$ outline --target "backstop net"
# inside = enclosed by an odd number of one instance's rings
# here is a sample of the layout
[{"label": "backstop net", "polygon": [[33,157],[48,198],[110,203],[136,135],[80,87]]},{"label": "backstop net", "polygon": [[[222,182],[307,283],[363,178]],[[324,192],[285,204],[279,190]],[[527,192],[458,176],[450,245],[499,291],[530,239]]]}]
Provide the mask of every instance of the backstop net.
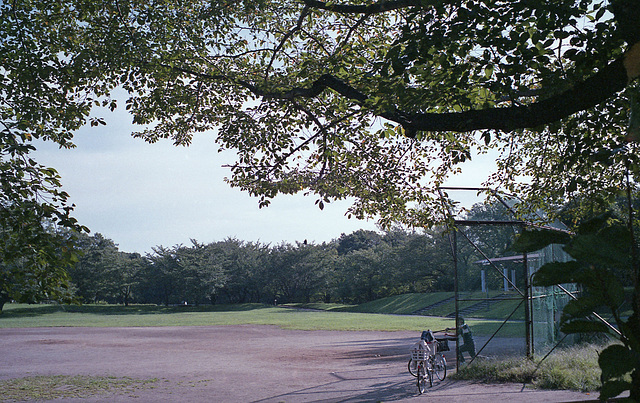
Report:
[{"label": "backstop net", "polygon": [[[571,258],[563,250],[561,245],[551,245],[541,250],[526,254],[511,253],[509,248],[518,233],[530,223],[516,219],[508,204],[500,199],[500,203],[488,203],[463,217],[456,217],[452,237],[455,266],[455,311],[447,316],[461,318],[457,321],[459,330],[463,320],[473,336],[475,355],[482,357],[544,355],[562,340],[566,343],[572,342],[559,332],[559,322],[562,310],[576,290],[575,285],[567,284],[560,287],[533,287],[531,283],[533,275],[546,263],[567,261]],[[458,345],[464,347],[457,364],[473,362],[472,355],[463,338],[459,336]]]}]

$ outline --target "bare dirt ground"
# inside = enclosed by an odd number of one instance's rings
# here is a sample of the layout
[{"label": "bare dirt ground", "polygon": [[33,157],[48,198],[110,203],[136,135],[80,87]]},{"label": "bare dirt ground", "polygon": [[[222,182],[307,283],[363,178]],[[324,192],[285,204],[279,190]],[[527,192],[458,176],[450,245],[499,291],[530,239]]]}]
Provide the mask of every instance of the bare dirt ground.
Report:
[{"label": "bare dirt ground", "polygon": [[[436,384],[423,395],[418,395],[414,379],[407,371],[408,351],[420,335],[414,332],[356,332],[283,330],[275,327],[243,325],[239,326],[126,328],[42,328],[0,329],[0,380],[40,375],[82,375],[128,377],[139,379],[158,379],[152,384],[133,391],[101,395],[80,399],[59,399],[55,402],[373,402],[380,401],[469,402],[560,402],[595,400],[598,395],[566,391],[540,391],[513,384],[503,385],[488,385],[470,382],[446,380]],[[454,363],[454,354],[449,351],[446,355],[450,364]],[[509,345],[509,340],[502,340],[497,345]]]}]

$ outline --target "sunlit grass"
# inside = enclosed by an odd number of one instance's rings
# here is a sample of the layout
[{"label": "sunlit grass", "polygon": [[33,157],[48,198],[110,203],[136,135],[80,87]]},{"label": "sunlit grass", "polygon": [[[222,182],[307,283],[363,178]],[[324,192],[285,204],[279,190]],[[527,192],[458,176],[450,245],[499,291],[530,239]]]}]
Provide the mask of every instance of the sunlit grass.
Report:
[{"label": "sunlit grass", "polygon": [[344,311],[355,312],[377,313],[400,314],[410,314],[425,307],[436,303],[453,296],[453,293],[447,292],[435,292],[433,293],[412,293],[383,298],[359,305],[343,308]]},{"label": "sunlit grass", "polygon": [[139,380],[126,377],[122,378],[90,376],[36,376],[5,380],[0,380],[0,401],[38,401],[68,398],[85,398],[103,393],[119,393],[130,392],[145,386],[150,386],[157,381],[156,379],[144,380]]},{"label": "sunlit grass", "polygon": [[8,304],[0,318],[0,328],[27,327],[98,327],[173,326],[215,326],[251,324],[256,325],[271,325],[286,329],[310,330],[411,331],[420,331],[426,329],[441,329],[454,326],[454,321],[446,318],[358,313],[327,311],[310,311],[256,304],[221,306],[183,307],[133,306],[128,307],[96,305],[73,306],[30,305]]}]

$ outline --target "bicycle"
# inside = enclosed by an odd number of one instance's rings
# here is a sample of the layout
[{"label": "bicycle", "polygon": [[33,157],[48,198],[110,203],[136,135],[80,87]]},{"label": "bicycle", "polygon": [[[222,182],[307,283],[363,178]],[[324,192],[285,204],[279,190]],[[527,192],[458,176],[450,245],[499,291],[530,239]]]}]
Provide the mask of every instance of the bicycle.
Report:
[{"label": "bicycle", "polygon": [[420,394],[424,393],[426,389],[426,383],[429,382],[429,387],[433,387],[433,379],[434,375],[439,381],[443,381],[446,377],[447,370],[446,367],[446,360],[442,352],[447,350],[440,346],[446,344],[445,340],[439,341],[432,337],[433,342],[424,341],[424,344],[419,344],[412,349],[410,359],[408,363],[408,369],[410,374],[417,378],[417,386]]}]

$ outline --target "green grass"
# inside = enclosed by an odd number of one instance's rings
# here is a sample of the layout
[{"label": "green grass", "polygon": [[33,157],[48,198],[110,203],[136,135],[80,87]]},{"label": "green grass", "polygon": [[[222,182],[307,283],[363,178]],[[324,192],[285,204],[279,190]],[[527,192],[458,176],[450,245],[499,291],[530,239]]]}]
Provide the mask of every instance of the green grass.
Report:
[{"label": "green grass", "polygon": [[[329,311],[347,311],[358,305],[353,305],[334,303],[291,303],[283,305],[287,307],[292,307],[304,309],[311,309]],[[379,313],[384,313],[383,311]]]},{"label": "green grass", "polygon": [[[338,306],[332,309],[348,312],[375,313],[400,314],[408,315],[421,309],[452,297],[455,295],[451,292],[436,292],[432,293],[416,293],[404,294],[380,299],[359,305],[349,306]],[[505,318],[510,315],[517,306],[520,300],[506,300],[493,304],[489,309],[477,311],[469,317],[485,319],[498,319]],[[429,316],[439,316],[443,317],[455,312],[455,301],[452,300],[448,302],[432,309],[425,314]],[[459,308],[462,309],[475,304],[481,299],[487,298],[487,294],[480,292],[461,294],[461,299],[472,299],[472,301],[459,301]],[[524,309],[521,307],[513,314],[512,319],[517,320],[524,320]],[[503,293],[498,291],[491,291],[488,296],[492,297]]]},{"label": "green grass", "polygon": [[463,368],[452,377],[456,379],[465,379],[478,380],[489,383],[509,382],[526,383],[542,389],[566,389],[587,392],[598,390],[600,386],[600,369],[598,365],[598,352],[607,347],[599,344],[584,344],[560,349],[554,352],[544,361],[540,364],[541,357],[537,357],[533,361],[525,358],[497,359],[477,359],[470,365]]},{"label": "green grass", "polygon": [[[188,326],[239,325],[245,324],[277,326],[284,329],[310,330],[377,331],[421,331],[427,329],[438,330],[455,326],[454,319],[448,318],[372,313],[348,312],[340,311],[345,306],[332,304],[297,304],[296,307],[315,309],[313,310],[296,309],[257,304],[220,305],[193,307],[166,307],[151,305],[134,305],[127,307],[116,305],[41,305],[7,304],[0,317],[0,328],[43,327],[128,327]],[[495,320],[476,320],[470,319],[466,322],[471,326],[475,335],[491,335],[502,322]],[[518,323],[507,323],[500,332],[498,337],[518,337],[524,334],[523,324]]]},{"label": "green grass", "polygon": [[403,330],[420,331],[428,328],[441,329],[454,326],[453,320],[444,318],[429,318],[417,316],[408,316],[328,311],[309,311],[255,304],[231,305],[220,305],[196,307],[160,307],[147,305],[126,307],[109,305],[87,305],[79,306],[7,304],[0,318],[0,328],[77,326],[100,327],[163,326],[195,326],[251,324],[258,325],[272,325],[287,329],[310,330],[364,330],[398,331]]},{"label": "green grass", "polygon": [[105,393],[130,393],[142,387],[149,386],[158,381],[156,379],[146,380],[138,380],[130,378],[101,377],[93,376],[36,376],[14,379],[0,380],[0,401],[37,401],[67,398],[84,398]]},{"label": "green grass", "polygon": [[436,292],[432,293],[416,293],[404,294],[380,299],[359,305],[343,308],[342,310],[351,312],[401,314],[409,314],[420,309],[438,302],[445,299],[453,296],[453,293],[447,292]]}]

